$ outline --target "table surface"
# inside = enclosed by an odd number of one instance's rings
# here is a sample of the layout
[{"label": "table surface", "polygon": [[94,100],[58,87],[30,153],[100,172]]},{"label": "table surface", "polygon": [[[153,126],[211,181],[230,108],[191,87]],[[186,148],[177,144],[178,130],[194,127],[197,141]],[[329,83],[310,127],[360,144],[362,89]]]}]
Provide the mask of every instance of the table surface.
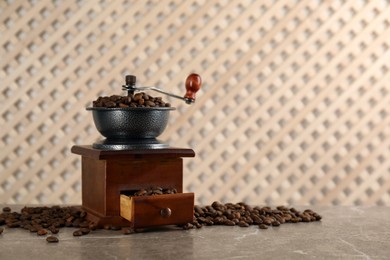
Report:
[{"label": "table surface", "polygon": [[[45,238],[19,228],[11,229],[3,226],[4,231],[0,238],[0,259],[40,259],[44,258],[57,259],[315,259],[390,259],[390,207],[309,207],[324,217],[318,222],[291,224],[284,224],[279,227],[271,227],[264,231],[255,226],[246,228],[223,226],[204,227],[200,229],[184,230],[173,227],[165,227],[160,229],[128,235],[124,235],[119,231],[96,230],[83,237],[73,237],[74,228],[62,228],[58,235],[59,243],[51,244],[47,243]],[[10,206],[13,211],[19,211],[21,206]],[[299,211],[307,208],[295,206]]]}]

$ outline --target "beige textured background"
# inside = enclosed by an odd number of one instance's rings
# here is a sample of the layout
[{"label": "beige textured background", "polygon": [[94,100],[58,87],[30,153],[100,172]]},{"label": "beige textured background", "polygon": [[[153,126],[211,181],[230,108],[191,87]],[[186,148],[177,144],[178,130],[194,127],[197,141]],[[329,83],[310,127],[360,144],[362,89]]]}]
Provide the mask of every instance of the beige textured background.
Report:
[{"label": "beige textured background", "polygon": [[215,200],[238,202],[281,204],[368,204],[390,205],[390,50],[390,5],[388,1],[202,1],[94,1],[0,0],[0,203],[81,203],[80,158],[69,151],[73,144],[89,144],[101,138],[93,126],[91,116],[84,108],[96,97],[103,94],[122,94],[121,87],[125,73],[133,73],[143,85],[157,85],[177,94],[183,94],[183,81],[190,72],[202,74],[204,84],[195,105],[188,106],[177,100],[170,100],[179,110],[171,114],[170,124],[161,138],[173,145],[194,148],[197,158],[185,160],[185,189],[196,193],[197,203],[209,203]]}]

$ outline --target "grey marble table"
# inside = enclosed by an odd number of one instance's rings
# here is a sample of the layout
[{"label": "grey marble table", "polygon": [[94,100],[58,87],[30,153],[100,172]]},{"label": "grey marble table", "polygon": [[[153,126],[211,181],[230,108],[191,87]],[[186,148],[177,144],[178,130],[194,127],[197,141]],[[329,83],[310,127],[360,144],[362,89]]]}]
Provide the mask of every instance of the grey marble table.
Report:
[{"label": "grey marble table", "polygon": [[[200,229],[184,230],[168,227],[156,230],[128,235],[124,235],[119,231],[98,230],[82,237],[72,237],[73,228],[63,228],[58,235],[59,243],[55,244],[50,244],[46,242],[45,238],[21,229],[4,228],[4,232],[0,237],[0,259],[390,259],[390,207],[310,207],[323,216],[322,222],[287,224],[262,230],[255,226],[247,228],[220,226],[204,227]],[[18,211],[21,207],[10,206],[13,210]],[[298,211],[306,208],[297,206]]]}]

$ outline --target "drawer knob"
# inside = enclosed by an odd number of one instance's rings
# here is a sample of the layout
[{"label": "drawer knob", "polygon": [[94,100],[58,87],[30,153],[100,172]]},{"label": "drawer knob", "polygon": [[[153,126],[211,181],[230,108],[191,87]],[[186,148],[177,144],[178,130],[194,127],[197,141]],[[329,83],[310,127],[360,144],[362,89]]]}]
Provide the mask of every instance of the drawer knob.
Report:
[{"label": "drawer knob", "polygon": [[162,210],[161,208],[160,215],[164,218],[169,218],[171,216],[172,212],[170,208],[163,208]]}]

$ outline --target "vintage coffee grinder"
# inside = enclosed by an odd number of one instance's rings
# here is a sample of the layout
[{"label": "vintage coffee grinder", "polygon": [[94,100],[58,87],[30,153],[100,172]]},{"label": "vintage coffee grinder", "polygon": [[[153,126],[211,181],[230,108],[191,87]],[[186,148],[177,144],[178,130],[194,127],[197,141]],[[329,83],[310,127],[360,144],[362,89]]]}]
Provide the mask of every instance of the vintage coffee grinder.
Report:
[{"label": "vintage coffee grinder", "polygon": [[[164,131],[168,123],[169,113],[175,108],[169,107],[132,107],[120,108],[90,107],[86,109],[92,111],[94,123],[99,132],[107,138],[92,145],[77,145],[72,147],[71,152],[82,156],[82,207],[87,213],[88,219],[99,227],[106,225],[119,226],[129,226],[137,228],[174,224],[184,224],[193,221],[194,193],[183,193],[183,157],[195,157],[193,149],[172,147],[156,138]],[[137,91],[150,90],[159,92],[183,100],[189,104],[195,102],[195,93],[201,88],[201,77],[196,74],[190,74],[185,81],[186,94],[182,97],[171,94],[155,87],[136,87],[136,77],[131,75],[126,76],[126,83],[123,87],[130,95]],[[178,193],[149,196],[132,196],[136,190],[156,188],[164,189],[175,189]]]}]

